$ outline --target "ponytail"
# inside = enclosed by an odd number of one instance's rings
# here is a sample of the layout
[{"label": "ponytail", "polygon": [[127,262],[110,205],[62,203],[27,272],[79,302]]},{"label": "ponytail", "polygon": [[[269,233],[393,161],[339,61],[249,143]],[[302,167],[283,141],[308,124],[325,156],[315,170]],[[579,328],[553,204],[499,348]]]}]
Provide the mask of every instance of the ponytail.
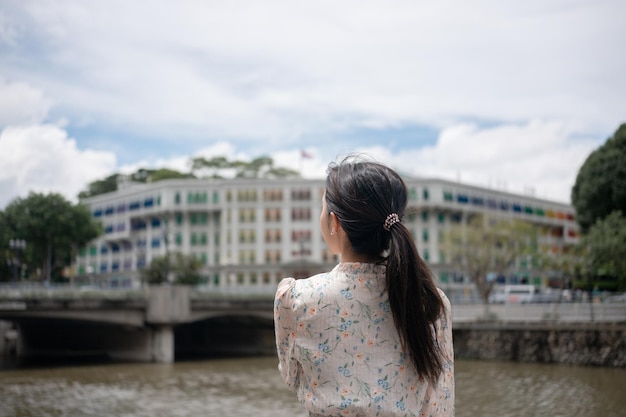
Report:
[{"label": "ponytail", "polygon": [[396,172],[385,166],[374,162],[352,162],[347,157],[340,165],[329,165],[325,196],[328,210],[334,212],[347,235],[355,253],[364,254],[372,261],[386,264],[386,287],[395,325],[403,345],[421,377],[435,384],[443,368],[443,357],[437,344],[434,324],[443,312],[444,306],[429,269],[418,253],[411,234],[401,221],[407,206],[407,190],[403,180]]},{"label": "ponytail", "polygon": [[402,223],[398,223],[389,228],[390,239],[389,248],[386,264],[386,283],[390,306],[401,342],[409,353],[413,363],[419,374],[434,385],[443,369],[443,360],[436,342],[436,337],[433,324],[443,312],[443,302],[435,285],[428,267],[418,253],[412,237],[408,229]]}]

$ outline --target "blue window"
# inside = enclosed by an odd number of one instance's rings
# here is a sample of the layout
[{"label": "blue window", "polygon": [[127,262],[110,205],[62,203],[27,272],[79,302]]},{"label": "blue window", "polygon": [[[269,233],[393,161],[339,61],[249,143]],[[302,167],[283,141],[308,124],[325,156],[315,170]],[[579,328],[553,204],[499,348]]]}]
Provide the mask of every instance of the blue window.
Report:
[{"label": "blue window", "polygon": [[518,204],[513,204],[513,211],[516,212],[521,213],[522,211],[522,209],[520,205]]},{"label": "blue window", "polygon": [[113,230],[113,225],[106,225],[104,230],[106,234],[112,233],[114,229]]},{"label": "blue window", "polygon": [[102,215],[102,210],[100,209],[95,209],[93,213],[93,217],[101,217]]},{"label": "blue window", "polygon": [[138,230],[142,230],[146,229],[146,223],[144,220],[138,219],[133,219],[131,222],[131,230],[135,231]]},{"label": "blue window", "polygon": [[144,207],[152,207],[154,205],[154,201],[153,198],[148,198],[144,200]]},{"label": "blue window", "polygon": [[463,204],[467,204],[469,201],[468,197],[466,195],[458,194],[457,197],[457,202]]},{"label": "blue window", "polygon": [[161,223],[160,219],[158,218],[153,218],[151,223],[152,225],[152,227],[156,228],[160,227]]},{"label": "blue window", "polygon": [[121,204],[117,206],[117,213],[124,213],[126,210],[126,206],[125,204]]},{"label": "blue window", "polygon": [[160,247],[160,239],[158,238],[153,238],[151,242],[151,246],[152,248],[156,248]]},{"label": "blue window", "polygon": [[105,263],[104,263],[100,265],[100,272],[107,272],[108,269],[108,265]]},{"label": "blue window", "polygon": [[510,207],[508,202],[504,201],[501,201],[500,204],[500,209],[504,211],[508,211]]},{"label": "blue window", "polygon": [[484,206],[484,199],[480,197],[472,197],[472,204],[478,206]]},{"label": "blue window", "polygon": [[101,247],[100,251],[101,255],[102,253],[103,255],[108,253],[108,247],[105,245]]},{"label": "blue window", "polygon": [[129,205],[129,209],[130,211],[139,209],[141,206],[140,202],[136,201],[135,202],[131,202]]},{"label": "blue window", "polygon": [[114,212],[114,208],[112,206],[105,208],[105,215],[112,215]]}]

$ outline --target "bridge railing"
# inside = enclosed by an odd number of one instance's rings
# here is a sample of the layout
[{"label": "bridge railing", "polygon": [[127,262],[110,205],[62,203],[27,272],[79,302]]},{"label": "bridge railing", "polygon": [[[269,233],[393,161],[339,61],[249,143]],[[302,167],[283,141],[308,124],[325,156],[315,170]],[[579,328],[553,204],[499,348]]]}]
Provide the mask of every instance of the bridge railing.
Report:
[{"label": "bridge railing", "polygon": [[[500,321],[531,322],[545,322],[549,321],[568,322],[626,322],[626,303],[582,303],[575,303],[502,304],[490,305],[488,310],[491,318]],[[483,319],[485,315],[485,306],[480,304],[452,305],[453,322],[472,322]]]}]

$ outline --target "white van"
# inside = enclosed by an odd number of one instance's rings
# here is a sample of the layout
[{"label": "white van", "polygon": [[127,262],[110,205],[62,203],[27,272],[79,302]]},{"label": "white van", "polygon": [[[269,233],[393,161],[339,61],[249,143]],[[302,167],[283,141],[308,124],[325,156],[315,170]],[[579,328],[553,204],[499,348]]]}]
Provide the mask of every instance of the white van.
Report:
[{"label": "white van", "polygon": [[499,285],[494,287],[490,296],[490,301],[493,303],[529,303],[533,301],[534,295],[537,291],[534,285],[526,285],[523,284],[519,285]]}]

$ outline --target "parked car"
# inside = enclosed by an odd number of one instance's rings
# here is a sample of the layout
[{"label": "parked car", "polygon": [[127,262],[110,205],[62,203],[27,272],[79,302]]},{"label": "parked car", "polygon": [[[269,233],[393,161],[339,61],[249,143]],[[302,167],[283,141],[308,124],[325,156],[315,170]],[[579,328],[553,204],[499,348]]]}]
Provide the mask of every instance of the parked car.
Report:
[{"label": "parked car", "polygon": [[519,285],[501,285],[495,286],[490,297],[490,303],[528,303],[532,302],[534,296],[537,291],[534,285],[528,285],[523,284]]}]

